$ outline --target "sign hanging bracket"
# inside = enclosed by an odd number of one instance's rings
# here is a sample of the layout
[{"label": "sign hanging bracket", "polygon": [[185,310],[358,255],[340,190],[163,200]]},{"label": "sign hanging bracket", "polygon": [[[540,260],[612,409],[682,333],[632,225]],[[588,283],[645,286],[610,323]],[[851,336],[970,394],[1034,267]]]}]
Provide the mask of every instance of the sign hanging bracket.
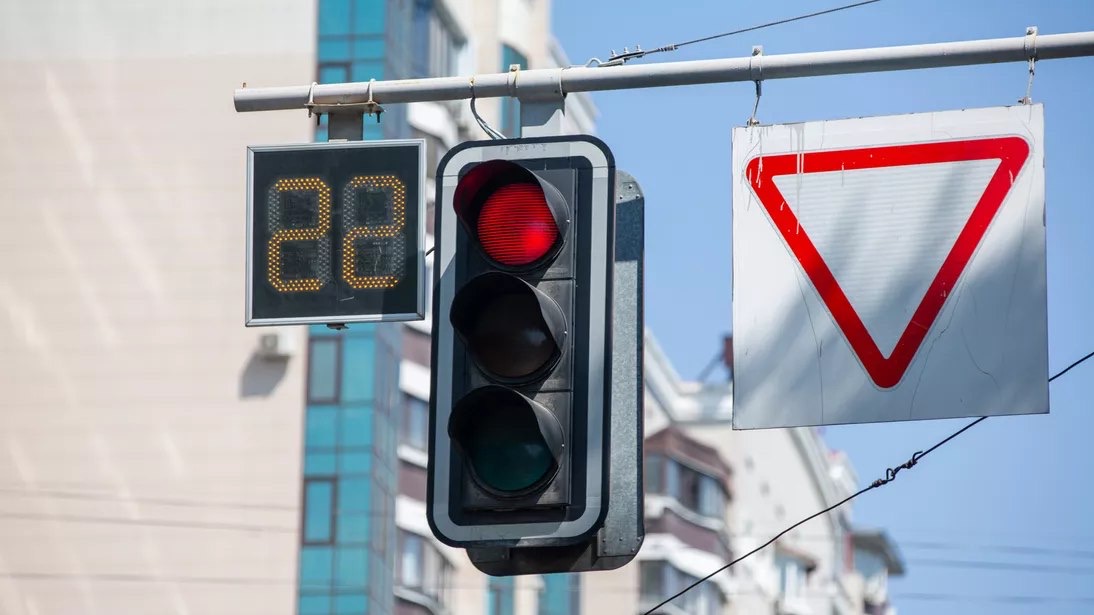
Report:
[{"label": "sign hanging bracket", "polygon": [[755,101],[751,116],[746,122],[746,126],[756,126],[760,123],[757,117],[758,106],[762,95],[762,68],[763,46],[754,46],[752,50],[752,55],[749,61],[750,74],[755,85]]},{"label": "sign hanging bracket", "polygon": [[1035,74],[1035,67],[1037,56],[1036,40],[1038,32],[1037,26],[1030,26],[1026,28],[1026,35],[1024,41],[1024,46],[1028,60],[1028,79],[1026,92],[1024,97],[1018,100],[1019,103],[1026,105],[1032,104],[1031,92]]}]

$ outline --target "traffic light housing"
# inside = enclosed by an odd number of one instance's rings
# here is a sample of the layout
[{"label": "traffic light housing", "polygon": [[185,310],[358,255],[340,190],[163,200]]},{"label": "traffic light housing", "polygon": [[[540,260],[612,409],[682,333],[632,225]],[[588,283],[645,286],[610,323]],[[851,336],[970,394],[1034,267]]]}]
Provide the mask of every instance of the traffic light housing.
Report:
[{"label": "traffic light housing", "polygon": [[472,549],[565,547],[588,543],[601,527],[608,509],[609,420],[612,390],[612,312],[615,222],[615,168],[611,153],[604,143],[588,135],[463,143],[442,158],[437,172],[431,397],[427,517],[435,535],[448,545]]}]

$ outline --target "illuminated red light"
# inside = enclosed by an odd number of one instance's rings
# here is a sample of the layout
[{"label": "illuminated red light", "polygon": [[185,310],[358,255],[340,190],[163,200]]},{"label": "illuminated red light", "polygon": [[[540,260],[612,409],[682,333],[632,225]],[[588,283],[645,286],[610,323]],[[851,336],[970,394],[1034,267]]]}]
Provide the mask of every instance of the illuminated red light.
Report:
[{"label": "illuminated red light", "polygon": [[559,235],[558,227],[541,188],[537,183],[524,182],[508,184],[494,191],[485,201],[478,216],[477,232],[480,243],[489,257],[500,264],[508,266],[524,266],[534,263],[547,255],[557,242]]}]

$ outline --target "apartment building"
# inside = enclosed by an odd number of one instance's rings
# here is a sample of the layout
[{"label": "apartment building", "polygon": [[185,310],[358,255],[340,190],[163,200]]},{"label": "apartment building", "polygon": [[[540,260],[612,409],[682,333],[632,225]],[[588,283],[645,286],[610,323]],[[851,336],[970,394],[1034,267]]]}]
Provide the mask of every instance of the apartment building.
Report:
[{"label": "apartment building", "polygon": [[[649,331],[645,339],[645,504],[647,537],[634,565],[608,573],[588,575],[582,600],[586,611],[641,613],[768,540],[793,523],[846,498],[857,489],[855,472],[844,454],[828,449],[817,430],[810,428],[748,431],[732,431],[732,382],[703,383],[681,380]],[[895,612],[886,594],[887,577],[905,572],[898,550],[883,531],[855,529],[849,504],[807,524],[658,610],[666,614],[858,615]]]}]

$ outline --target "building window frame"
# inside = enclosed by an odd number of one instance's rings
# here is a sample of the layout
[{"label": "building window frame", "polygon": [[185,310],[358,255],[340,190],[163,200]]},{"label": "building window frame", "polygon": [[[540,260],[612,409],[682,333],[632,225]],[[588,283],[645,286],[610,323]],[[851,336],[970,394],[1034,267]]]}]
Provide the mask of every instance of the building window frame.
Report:
[{"label": "building window frame", "polygon": [[707,518],[723,520],[729,500],[729,496],[721,480],[715,476],[675,457],[661,453],[648,454],[644,461],[645,488],[647,493],[663,495],[671,498],[689,511]]},{"label": "building window frame", "polygon": [[429,402],[412,395],[404,393],[402,419],[400,423],[400,444],[418,451],[427,451],[429,434]]},{"label": "building window frame", "polygon": [[[662,559],[653,559],[640,561],[640,599],[643,604],[655,604],[660,602],[664,596],[675,594],[699,580],[698,578],[674,566],[670,561]],[[703,583],[678,598],[673,605],[679,612],[697,615],[720,615],[729,599],[717,583]]]},{"label": "building window frame", "polygon": [[397,554],[395,582],[401,590],[405,590],[443,607],[447,600],[447,589],[454,572],[453,566],[429,538],[399,527],[397,531]]},{"label": "building window frame", "polygon": [[[331,476],[327,477],[305,477],[302,494],[300,544],[304,546],[331,546],[335,544],[337,535],[338,485],[337,477]],[[326,484],[330,488],[326,537],[318,539],[310,538],[308,534],[309,515],[315,511],[315,503],[310,500],[309,493],[312,486]]]},{"label": "building window frame", "polygon": [[[308,357],[306,387],[306,398],[308,404],[336,404],[340,402],[342,395],[343,347],[342,338],[335,336],[309,336],[308,343]],[[333,364],[331,368],[333,382],[331,387],[332,393],[329,397],[318,395],[315,390],[318,387],[312,386],[316,367],[315,359],[318,347],[327,345],[333,346]]]}]

